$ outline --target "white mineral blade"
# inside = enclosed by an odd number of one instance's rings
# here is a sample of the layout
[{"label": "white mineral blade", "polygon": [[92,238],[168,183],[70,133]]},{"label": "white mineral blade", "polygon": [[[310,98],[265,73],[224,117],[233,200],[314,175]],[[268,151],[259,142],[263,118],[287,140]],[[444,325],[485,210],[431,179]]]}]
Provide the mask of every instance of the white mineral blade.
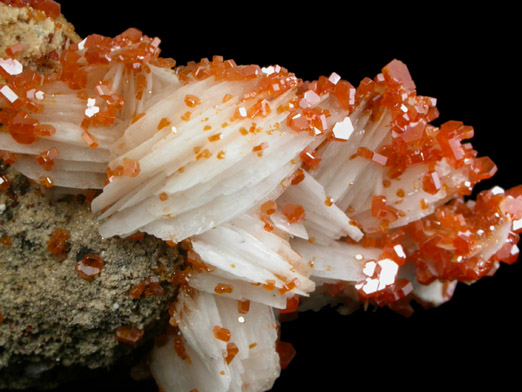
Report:
[{"label": "white mineral blade", "polygon": [[[191,118],[194,125],[194,118],[198,118],[201,123],[203,113],[209,112],[214,108],[223,105],[223,97],[228,93],[233,93],[234,96],[240,96],[250,88],[252,87],[253,83],[216,82],[213,78],[208,78],[201,81],[190,83],[181,87],[163,99],[157,102],[148,109],[146,115],[138,121],[130,125],[121,138],[113,145],[113,152],[116,157],[124,155],[137,147],[153,136],[158,130],[158,125],[161,119],[165,118],[169,119],[174,126],[178,126],[184,122],[180,118],[187,112],[191,112]],[[201,103],[193,108],[188,107],[185,102],[186,95],[191,95],[201,98]],[[206,124],[202,124],[201,129]]]},{"label": "white mineral blade", "polygon": [[361,239],[363,235],[359,228],[355,226],[351,219],[332,202],[328,203],[327,199],[328,197],[322,185],[306,172],[305,173],[304,179],[296,185],[288,187],[278,200],[279,208],[289,203],[302,205],[306,213],[306,217],[303,223],[306,228],[309,235],[315,239],[325,241],[338,239],[347,235],[356,241]]},{"label": "white mineral blade", "polygon": [[[235,361],[240,364],[236,369],[242,372],[239,375],[243,390],[258,391],[267,391],[272,387],[280,372],[279,356],[275,350],[275,343],[277,339],[277,323],[275,319],[273,310],[268,306],[259,303],[251,302],[249,310],[246,314],[239,314],[237,308],[237,302],[220,297],[216,299],[224,325],[231,331],[231,340],[237,345],[239,350],[237,356],[230,364],[232,369]],[[237,375],[232,371],[233,376]]]},{"label": "white mineral blade", "polygon": [[292,271],[306,277],[310,276],[311,272],[309,263],[290,246],[288,240],[264,229],[264,225],[261,224],[255,213],[251,211],[238,217],[234,221],[234,225],[246,231],[252,236],[256,238],[266,248],[273,252],[278,254],[292,266]]},{"label": "white mineral blade", "polygon": [[292,248],[303,256],[302,257],[313,265],[312,278],[322,278],[331,279],[335,281],[356,282],[363,280],[365,276],[363,272],[364,263],[370,260],[378,260],[382,250],[374,248],[365,248],[359,245],[353,245],[338,241],[332,241],[329,245],[324,244],[312,243],[299,239],[295,239],[291,241]]},{"label": "white mineral blade", "polygon": [[440,190],[433,194],[428,193],[422,189],[422,183],[423,177],[429,170],[428,166],[424,164],[420,164],[409,167],[400,177],[391,181],[389,186],[380,188],[379,193],[371,193],[364,203],[358,204],[356,210],[349,214],[353,218],[364,228],[378,227],[378,220],[372,216],[371,211],[372,197],[375,195],[383,195],[386,199],[386,204],[400,210],[401,214],[398,219],[390,223],[390,228],[398,228],[416,220],[424,218],[434,212],[436,208],[455,196],[451,189],[457,188],[461,184],[468,180],[467,169],[453,169],[443,158],[435,167],[435,172],[445,186],[441,186]]},{"label": "white mineral blade", "polygon": [[[376,122],[372,121],[368,122],[365,115],[361,115],[361,119],[356,117],[353,122],[354,130],[350,138],[347,142],[332,142],[328,144],[322,152],[323,158],[318,172],[313,174],[320,184],[324,186],[327,195],[333,198],[341,210],[346,210],[349,204],[344,200],[354,187],[352,186],[362,175],[367,166],[374,163],[361,157],[351,158],[357,151],[361,147],[365,147],[372,151],[376,150],[381,145],[389,138],[389,124],[391,120],[391,116],[387,110]],[[357,109],[352,116],[359,116],[360,112]]]},{"label": "white mineral blade", "polygon": [[490,232],[486,239],[480,242],[476,248],[466,257],[476,257],[478,256],[484,260],[488,260],[501,249],[503,245],[507,242],[508,238],[510,232],[512,227],[512,222],[509,220],[507,220],[495,227],[489,227]]},{"label": "white mineral blade", "polygon": [[[56,131],[53,135],[41,138],[31,145],[19,145],[7,134],[0,135],[0,148],[20,154],[37,155],[54,147],[59,151],[59,157],[51,170],[46,171],[27,156],[22,156],[16,166],[24,175],[36,181],[41,177],[50,177],[56,186],[83,189],[93,188],[100,189],[104,187],[106,165],[110,158],[109,146],[123,133],[125,120],[120,117],[110,127],[89,127],[88,132],[97,140],[98,148],[90,148],[81,137],[84,131],[80,124],[89,111],[88,106],[91,101],[94,114],[98,109],[99,99],[96,87],[98,80],[107,80],[113,78],[113,92],[128,96],[136,96],[135,85],[128,82],[136,76],[124,75],[123,66],[118,65],[90,67],[88,85],[84,92],[92,101],[79,98],[77,91],[72,91],[64,82],[56,82],[44,87],[42,92],[37,92],[35,100],[46,108],[41,112],[33,114],[33,118],[43,124],[54,126]],[[151,76],[147,76],[147,91],[158,99],[161,97],[161,88],[155,88],[159,81],[165,86],[173,88],[180,83],[174,74],[154,69]]]},{"label": "white mineral blade", "polygon": [[310,237],[305,226],[302,222],[294,223],[290,223],[287,217],[279,210],[270,215],[270,220],[275,227],[285,233],[293,237],[301,238],[306,240]]},{"label": "white mineral blade", "polygon": [[173,339],[171,336],[167,343],[161,347],[154,347],[151,353],[150,360],[150,369],[155,381],[162,390],[169,392],[190,391],[195,390],[203,392],[228,392],[228,385],[218,382],[222,379],[217,375],[210,371],[206,365],[206,359],[199,356],[197,352],[193,350],[191,346],[185,343],[186,354],[190,357],[190,361],[181,359],[175,351],[173,347]]},{"label": "white mineral blade", "polygon": [[450,300],[458,283],[456,280],[452,281],[446,281],[436,280],[427,285],[419,283],[416,277],[416,266],[412,263],[407,263],[401,267],[398,274],[398,278],[402,279],[403,278],[407,279],[413,285],[413,294],[415,298],[424,304],[432,306],[439,306]]},{"label": "white mineral blade", "polygon": [[[248,390],[261,392],[271,387],[280,373],[279,358],[275,349],[277,337],[277,324],[272,309],[268,306],[252,302],[247,313],[239,313],[236,301],[193,290],[189,293],[182,291],[176,302],[174,317],[178,322],[180,330],[189,359],[183,360],[174,352],[172,339],[164,346],[154,347],[151,357],[151,370],[157,383],[168,392],[189,391],[195,388],[202,392],[221,391],[228,392]],[[227,344],[214,336],[212,330],[217,325],[230,331],[230,343],[234,343],[239,351],[229,364],[226,363]],[[209,331],[212,336],[207,336]]]},{"label": "white mineral blade", "polygon": [[256,284],[235,279],[226,278],[213,273],[208,273],[207,272],[194,274],[190,280],[190,286],[198,290],[212,294],[216,293],[215,289],[220,285],[229,285],[233,287],[233,292],[220,294],[221,297],[237,300],[248,300],[269,306],[274,308],[285,309],[287,305],[287,297],[279,294],[277,290],[266,290]]},{"label": "white mineral blade", "polygon": [[[234,221],[222,225],[195,238],[192,243],[194,251],[199,254],[204,262],[229,273],[237,279],[255,283],[268,284],[273,281],[276,289],[282,289],[287,282],[295,281],[298,286],[294,293],[305,294],[313,291],[314,285],[307,277],[297,272],[294,266],[296,257],[301,257],[296,253],[291,257],[287,256],[293,251],[286,242],[286,252],[282,252],[267,245],[262,241],[266,236],[259,238],[255,234],[260,232],[251,228],[257,226],[263,227],[263,223],[258,219],[249,219],[245,216],[244,220],[249,220],[250,226],[236,225]],[[270,236],[277,236],[272,233],[266,233]],[[225,243],[229,245],[225,247],[221,246]],[[271,240],[268,244],[275,242]]]},{"label": "white mineral blade", "polygon": [[[221,196],[195,210],[191,210],[174,217],[163,217],[146,224],[142,221],[132,219],[133,210],[115,214],[100,226],[100,232],[103,236],[124,235],[132,234],[137,230],[143,231],[162,239],[177,242],[194,235],[200,234],[208,230],[232,219],[258,205],[260,201],[270,198],[276,198],[283,190],[281,183],[284,179],[291,175],[295,168],[294,164],[288,163],[259,183],[254,186],[243,188],[231,195]],[[129,226],[121,226],[122,221],[133,224]]]},{"label": "white mineral blade", "polygon": [[[274,139],[267,135],[256,136],[254,140],[250,137],[241,136],[239,132],[233,132],[237,135],[235,140],[223,140],[225,146],[221,147],[219,143],[211,143],[215,150],[226,149],[227,157],[223,160],[217,160],[215,151],[211,160],[203,159],[195,161],[184,167],[184,171],[172,173],[161,187],[157,187],[151,192],[145,192],[149,183],[156,179],[146,180],[132,196],[124,196],[119,200],[104,213],[103,217],[109,216],[113,213],[132,206],[152,193],[143,205],[153,213],[159,216],[167,214],[176,215],[203,204],[220,195],[232,194],[241,188],[260,181],[283,164],[295,158],[310,142],[310,137],[293,133],[283,133]],[[112,198],[118,197],[124,189],[129,189],[139,181],[122,177],[105,187],[104,193],[93,202],[93,208],[98,211],[107,201],[101,201],[111,193],[118,192]],[[271,143],[269,148],[264,152],[262,157],[251,151],[251,145],[259,145],[265,140]],[[173,170],[170,166],[177,168],[176,164],[166,166],[163,172],[165,176]],[[168,199],[160,201],[157,196],[161,193],[168,195]],[[188,154],[193,161],[193,151],[189,149]],[[123,204],[122,199],[127,199]]]},{"label": "white mineral blade", "polygon": [[19,154],[37,155],[54,147],[58,149],[61,159],[72,161],[86,161],[102,163],[106,166],[106,164],[110,158],[110,151],[101,147],[96,149],[86,148],[85,142],[83,145],[79,146],[68,145],[52,141],[45,138],[41,138],[32,144],[27,145],[19,144],[8,134],[2,132],[0,135],[0,150],[4,150]]},{"label": "white mineral blade", "polygon": [[93,170],[88,171],[84,164],[75,165],[70,162],[65,163],[59,163],[57,168],[51,171],[47,171],[35,161],[33,157],[25,156],[19,156],[16,163],[12,164],[14,168],[27,177],[39,183],[41,177],[48,177],[52,179],[54,185],[70,188],[87,189],[99,189],[103,188],[106,176],[104,172],[100,172],[99,166]]},{"label": "white mineral blade", "polygon": [[[149,177],[154,175],[157,171],[163,171],[173,178],[160,190],[169,194],[189,188],[195,184],[208,181],[219,175],[227,175],[234,165],[245,158],[251,160],[251,164],[256,163],[250,156],[253,147],[266,141],[275,150],[279,144],[291,142],[292,138],[288,137],[272,137],[267,133],[271,125],[284,118],[283,114],[257,120],[264,128],[262,133],[258,135],[242,136],[238,129],[243,126],[250,127],[251,121],[244,121],[233,123],[223,129],[221,125],[230,120],[236,110],[235,101],[231,100],[217,106],[209,99],[205,98],[207,109],[203,108],[203,102],[197,108],[199,114],[187,122],[172,118],[172,125],[176,127],[176,132],[165,129],[158,132],[157,125],[161,118],[165,118],[170,115],[168,111],[157,115],[150,112],[132,126],[140,125],[139,130],[145,132],[148,128],[140,124],[152,121],[154,133],[135,148],[110,163],[111,168],[119,165],[124,156],[140,162],[140,173],[136,179],[131,180],[116,178],[114,182],[119,185],[106,189],[94,204],[92,208],[103,209],[117,201],[123,195],[134,190]],[[211,159],[199,159],[194,152],[196,148],[201,151],[208,150],[212,155]],[[220,85],[212,87],[218,90],[214,95],[218,95],[221,101],[225,91],[231,90]],[[207,138],[217,132],[221,133],[223,140],[211,142]],[[225,160],[215,159],[220,149],[226,152]],[[128,128],[124,137],[130,138],[134,128]],[[263,162],[257,162],[257,168],[263,167],[262,163],[269,161],[265,158]],[[174,100],[170,105],[165,106],[162,110],[171,110]],[[202,129],[208,125],[214,130],[207,132]],[[246,170],[252,166],[245,164],[242,168]],[[154,120],[148,120],[154,116],[159,117]],[[284,159],[276,160],[276,165]],[[161,105],[166,104],[162,100]]]}]

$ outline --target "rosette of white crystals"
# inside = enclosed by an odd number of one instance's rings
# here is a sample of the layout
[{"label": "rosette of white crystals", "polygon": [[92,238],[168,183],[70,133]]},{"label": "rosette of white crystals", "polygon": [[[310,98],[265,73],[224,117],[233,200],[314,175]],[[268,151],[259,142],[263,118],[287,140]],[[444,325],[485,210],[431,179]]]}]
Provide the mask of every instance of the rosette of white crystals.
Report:
[{"label": "rosette of white crystals", "polygon": [[168,392],[189,391],[209,392],[260,391],[269,390],[280,373],[279,357],[276,351],[276,343],[278,336],[278,326],[271,307],[254,302],[244,306],[236,300],[191,289],[179,293],[172,317],[177,321],[179,329],[177,336],[171,337],[166,344],[154,348],[151,355],[150,366],[153,375],[160,388]]},{"label": "rosette of white crystals", "polygon": [[[289,106],[295,97],[296,87],[290,88],[273,98],[268,91],[257,92],[261,83],[274,72],[273,66],[253,78],[239,81],[217,80],[213,77],[192,81],[151,107],[144,116],[126,129],[122,137],[113,144],[113,151],[118,157],[109,163],[111,169],[122,165],[125,159],[139,163],[140,171],[136,177],[116,177],[92,203],[94,211],[103,211],[100,231],[103,236],[126,236],[138,231],[143,231],[163,239],[176,242],[201,233],[228,221],[268,200],[276,199],[285,189],[285,181],[300,165],[299,154],[307,147],[314,149],[325,137],[293,130],[287,124],[288,110],[281,109]],[[314,100],[310,106],[328,109],[333,105],[327,94]],[[337,110],[324,120],[324,131],[346,114]]]},{"label": "rosette of white crystals", "polygon": [[71,88],[67,83],[60,81],[53,81],[43,84],[37,89],[30,90],[28,99],[43,109],[31,114],[32,120],[53,129],[47,136],[42,137],[30,144],[21,144],[14,140],[9,133],[0,133],[0,149],[18,154],[17,161],[12,165],[27,177],[39,183],[42,178],[48,178],[52,185],[68,188],[87,189],[102,189],[107,178],[106,172],[108,163],[111,159],[111,147],[138,114],[144,111],[157,100],[161,100],[165,93],[176,89],[181,83],[172,71],[151,65],[144,71],[137,72],[130,70],[122,63],[112,62],[106,65],[93,65],[83,67],[87,77],[86,86],[82,88]]},{"label": "rosette of white crystals", "polygon": [[232,220],[193,238],[192,247],[206,265],[213,267],[211,271],[194,274],[189,281],[190,286],[210,293],[218,293],[224,297],[239,300],[251,300],[277,308],[284,309],[287,305],[287,299],[297,294],[306,296],[314,290],[315,285],[309,278],[312,271],[310,264],[291,248],[287,240],[272,232],[265,231],[262,221],[255,215],[244,214]]}]

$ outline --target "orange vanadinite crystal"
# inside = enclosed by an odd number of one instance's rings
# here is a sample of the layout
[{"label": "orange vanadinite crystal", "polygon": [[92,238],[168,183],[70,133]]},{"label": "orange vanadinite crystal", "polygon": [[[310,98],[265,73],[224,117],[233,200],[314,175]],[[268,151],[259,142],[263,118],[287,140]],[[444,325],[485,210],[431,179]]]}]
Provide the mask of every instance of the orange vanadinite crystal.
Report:
[{"label": "orange vanadinite crystal", "polygon": [[246,314],[249,312],[250,308],[250,300],[241,300],[243,301],[238,301],[238,313],[242,314]]},{"label": "orange vanadinite crystal", "polygon": [[283,214],[287,219],[289,223],[299,223],[305,219],[306,215],[306,213],[304,209],[301,205],[293,204],[287,204],[283,207],[282,212]]},{"label": "orange vanadinite crystal", "polygon": [[305,177],[304,171],[300,169],[298,169],[293,173],[291,181],[291,185],[296,185],[303,181]]},{"label": "orange vanadinite crystal", "polygon": [[3,246],[8,247],[11,245],[12,239],[10,236],[6,235],[0,238],[0,242]]},{"label": "orange vanadinite crystal", "polygon": [[43,176],[39,177],[39,184],[42,186],[46,188],[50,188],[54,186],[54,181],[52,177],[46,176]]},{"label": "orange vanadinite crystal", "polygon": [[148,277],[137,284],[130,289],[129,294],[134,299],[140,298],[143,294],[147,297],[158,296],[164,295],[165,289],[161,285],[160,279],[157,277]]},{"label": "orange vanadinite crystal", "polygon": [[44,170],[49,171],[54,167],[54,163],[55,159],[59,157],[59,152],[57,148],[53,147],[35,156],[35,158],[36,162],[44,168]]},{"label": "orange vanadinite crystal", "polygon": [[132,177],[136,177],[140,172],[140,167],[139,162],[126,157],[123,160],[123,175],[125,176]]},{"label": "orange vanadinite crystal", "polygon": [[[0,150],[0,159],[6,164],[11,165],[15,163],[16,163],[18,156],[16,153],[8,152],[10,151]],[[0,112],[0,116],[1,114],[3,112]]]},{"label": "orange vanadinite crystal", "polygon": [[7,176],[0,176],[0,191],[3,191],[9,189],[11,182]]},{"label": "orange vanadinite crystal", "polygon": [[188,361],[190,363],[191,361],[184,344],[184,340],[179,332],[175,337],[174,335],[173,343],[174,349],[176,353],[180,359]]},{"label": "orange vanadinite crystal", "polygon": [[290,281],[285,283],[282,288],[277,291],[281,294],[281,295],[293,290],[299,286],[300,285],[300,281],[296,278],[295,278]]},{"label": "orange vanadinite crystal", "polygon": [[282,314],[293,313],[297,312],[297,311],[299,304],[299,295],[295,295],[287,298],[286,308],[285,309],[281,309],[278,311]]},{"label": "orange vanadinite crystal", "polygon": [[227,345],[227,349],[225,359],[227,364],[230,364],[239,351],[239,350],[236,344],[232,342],[229,342]]},{"label": "orange vanadinite crystal", "polygon": [[320,163],[322,159],[321,155],[316,151],[308,147],[306,147],[299,155],[299,157],[302,161],[306,170],[314,170],[318,168]]},{"label": "orange vanadinite crystal", "polygon": [[95,149],[99,146],[98,142],[89,132],[85,131],[84,131],[81,136],[85,143],[91,148]]},{"label": "orange vanadinite crystal", "polygon": [[171,125],[171,121],[167,118],[165,117],[163,118],[162,118],[158,124],[157,129],[160,130],[170,125]]},{"label": "orange vanadinite crystal", "polygon": [[219,283],[218,283],[214,289],[214,293],[215,292],[218,294],[229,294],[233,292],[233,286],[229,284]]},{"label": "orange vanadinite crystal", "polygon": [[146,285],[145,281],[143,280],[136,285],[131,288],[129,292],[129,294],[132,298],[136,299],[140,297],[143,293],[145,291]]},{"label": "orange vanadinite crystal", "polygon": [[268,215],[274,214],[277,210],[277,204],[275,201],[271,200],[269,200],[262,204],[260,208],[261,213]]},{"label": "orange vanadinite crystal", "polygon": [[77,263],[76,268],[77,273],[83,278],[88,280],[92,280],[96,276],[100,274],[103,268],[104,264],[102,259],[97,255],[91,254],[87,254]]},{"label": "orange vanadinite crystal", "polygon": [[144,334],[144,330],[134,327],[127,325],[117,328],[115,334],[117,340],[122,343],[130,345],[134,345],[139,342],[143,338]]},{"label": "orange vanadinite crystal", "polygon": [[145,279],[145,283],[146,287],[144,293],[145,297],[160,296],[164,295],[165,294],[165,290],[162,286],[159,278],[155,276],[153,276]]},{"label": "orange vanadinite crystal", "polygon": [[305,109],[299,108],[290,113],[287,118],[287,125],[296,132],[307,132],[314,136],[323,134],[327,130],[326,116],[320,108],[307,108]]},{"label": "orange vanadinite crystal", "polygon": [[352,110],[355,104],[355,96],[356,90],[348,81],[341,80],[335,85],[333,93],[341,107],[346,110]]},{"label": "orange vanadinite crystal", "polygon": [[201,103],[201,100],[197,97],[189,94],[185,96],[184,101],[187,106],[193,108],[197,106]]},{"label": "orange vanadinite crystal", "polygon": [[220,326],[214,326],[212,330],[213,333],[216,339],[226,342],[229,342],[231,335],[230,331],[227,329]]},{"label": "orange vanadinite crystal", "polygon": [[222,133],[218,133],[213,135],[212,135],[208,137],[209,142],[215,142],[223,139],[223,135]]},{"label": "orange vanadinite crystal", "polygon": [[286,369],[295,356],[296,355],[296,351],[292,344],[291,343],[278,341],[276,345],[276,350],[279,356],[281,369]]},{"label": "orange vanadinite crystal", "polygon": [[46,247],[47,251],[55,255],[60,255],[69,250],[69,245],[68,247],[67,240],[69,239],[70,235],[69,231],[61,228],[55,228],[48,242]]}]

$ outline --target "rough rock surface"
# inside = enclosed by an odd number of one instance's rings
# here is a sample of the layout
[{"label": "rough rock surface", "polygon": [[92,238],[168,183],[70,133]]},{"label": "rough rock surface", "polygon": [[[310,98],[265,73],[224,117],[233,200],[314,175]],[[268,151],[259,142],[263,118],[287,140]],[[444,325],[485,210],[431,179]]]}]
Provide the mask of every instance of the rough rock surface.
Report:
[{"label": "rough rock surface", "polygon": [[[78,369],[107,367],[123,357],[129,359],[132,351],[152,340],[159,330],[167,325],[168,309],[178,289],[167,282],[181,263],[177,248],[168,246],[160,240],[146,236],[141,240],[112,238],[103,240],[97,232],[98,223],[82,196],[69,197],[65,200],[54,200],[44,193],[40,186],[30,184],[26,178],[0,163],[0,176],[10,181],[9,188],[0,192],[0,315],[0,388],[50,387],[73,376]],[[81,277],[76,270],[77,263],[87,254],[97,254],[104,260],[104,266],[100,274],[90,280]],[[146,291],[137,299],[128,294],[130,289],[149,277],[158,277],[165,292],[162,296]],[[117,341],[114,330],[126,325],[146,331],[141,342],[133,346]],[[68,229],[67,251],[58,257],[46,249],[55,228]]]},{"label": "rough rock surface", "polygon": [[55,20],[46,16],[43,12],[27,7],[19,7],[9,6],[0,2],[0,57],[4,57],[7,49],[21,43],[22,50],[17,58],[28,68],[40,72],[51,72],[56,64],[56,56],[71,42],[79,42],[80,38],[75,32],[73,26],[61,16]]}]

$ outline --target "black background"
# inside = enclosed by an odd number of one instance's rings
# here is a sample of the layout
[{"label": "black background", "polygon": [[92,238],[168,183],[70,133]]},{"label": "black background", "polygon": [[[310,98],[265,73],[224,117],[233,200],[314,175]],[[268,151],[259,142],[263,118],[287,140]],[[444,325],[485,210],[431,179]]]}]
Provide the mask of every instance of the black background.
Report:
[{"label": "black background", "polygon": [[[216,55],[234,59],[239,64],[282,65],[306,81],[336,72],[356,86],[364,76],[374,77],[392,58],[400,59],[408,65],[419,94],[437,98],[441,115],[437,123],[457,119],[475,128],[473,144],[479,155],[489,155],[500,169],[494,179],[481,184],[479,190],[498,185],[507,188],[522,183],[519,163],[522,156],[517,138],[520,132],[520,65],[516,59],[521,33],[513,22],[515,11],[498,4],[487,7],[471,6],[463,9],[422,2],[411,4],[397,2],[385,7],[369,2],[361,4],[324,1],[306,5],[302,1],[284,5],[272,1],[241,3],[222,2],[216,3],[151,1],[135,3],[127,1],[92,0],[87,2],[62,1],[62,11],[82,37],[94,33],[113,36],[130,27],[137,27],[147,35],[160,37],[163,57],[173,57],[180,64]],[[494,277],[486,278],[471,286],[459,285],[452,300],[437,309],[418,309],[411,318],[405,318],[385,309],[342,316],[329,310],[299,314],[298,320],[282,324],[282,340],[291,342],[298,351],[295,359],[276,382],[273,391],[304,390],[346,391],[360,385],[376,390],[391,387],[403,389],[496,386],[497,390],[504,390],[518,378],[519,353],[522,348],[520,313],[521,264],[503,265]],[[60,390],[157,391],[153,382],[134,383],[124,374],[117,373],[106,377],[93,379],[80,385],[66,385]]]}]

